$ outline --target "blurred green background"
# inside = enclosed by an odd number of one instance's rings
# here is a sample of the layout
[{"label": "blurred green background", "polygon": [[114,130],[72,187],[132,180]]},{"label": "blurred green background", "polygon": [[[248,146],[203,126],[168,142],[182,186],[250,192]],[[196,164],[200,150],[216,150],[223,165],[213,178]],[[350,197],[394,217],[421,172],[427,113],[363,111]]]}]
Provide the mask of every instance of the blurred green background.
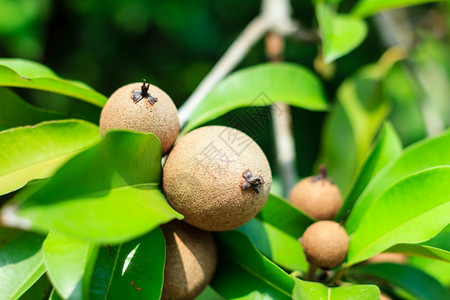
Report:
[{"label": "blurred green background", "polygon": [[[140,0],[117,1],[71,0],[62,1],[40,0],[0,0],[0,56],[24,58],[44,63],[62,77],[82,81],[107,96],[120,86],[144,78],[165,90],[180,107],[249,21],[260,12],[260,0],[170,1]],[[409,56],[414,66],[424,77],[426,86],[431,92],[435,110],[441,113],[445,128],[450,123],[449,96],[450,61],[449,46],[449,1],[437,3],[406,8],[407,20],[414,37],[414,43]],[[417,79],[412,79],[405,66],[397,65],[390,71],[382,82],[384,95],[389,99],[391,108],[389,117],[400,136],[404,146],[424,138],[426,134],[421,105],[422,97],[430,97],[430,91],[417,89]],[[294,132],[296,140],[298,173],[301,178],[312,173],[320,152],[323,126],[326,113],[312,112],[292,107]],[[343,80],[365,65],[378,61],[387,48],[383,42],[375,18],[368,18],[369,34],[362,45],[348,55],[337,60],[333,76],[322,79],[329,101],[335,101],[335,92]],[[86,103],[78,103],[59,95],[31,90],[15,89],[26,100],[38,106],[61,111],[71,111],[75,117],[77,109],[91,112],[87,118],[93,122],[98,122],[99,109]],[[285,61],[294,62],[315,70],[314,62],[319,51],[318,44],[290,39],[286,39]],[[317,28],[312,1],[293,0],[292,5],[294,18],[300,21],[301,25],[309,30]],[[267,61],[262,40],[250,51],[238,68],[250,66]],[[270,129],[253,136],[262,147],[270,161],[274,163],[273,133]],[[241,113],[238,109],[212,122],[216,124],[227,124]],[[340,12],[347,12],[358,1],[343,1],[340,6]],[[316,66],[319,75],[325,71]]]}]

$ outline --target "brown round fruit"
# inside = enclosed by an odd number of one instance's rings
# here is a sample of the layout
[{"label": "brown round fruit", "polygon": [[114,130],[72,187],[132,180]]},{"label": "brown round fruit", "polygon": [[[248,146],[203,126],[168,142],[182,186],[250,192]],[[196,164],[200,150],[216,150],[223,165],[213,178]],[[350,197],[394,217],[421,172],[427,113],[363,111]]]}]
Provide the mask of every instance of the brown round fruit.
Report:
[{"label": "brown round fruit", "polygon": [[[161,141],[162,154],[167,153],[173,145],[178,135],[180,129],[177,110],[176,106],[168,95],[164,91],[153,85],[149,86],[141,83],[133,83],[124,86],[115,91],[109,98],[102,111],[100,119],[100,130],[102,134],[111,129],[124,129],[147,133],[154,133]],[[147,94],[143,94],[142,87],[148,87]]]},{"label": "brown round fruit", "polygon": [[202,229],[212,231],[221,231],[234,229],[246,223],[262,209],[268,198],[272,180],[270,166],[262,150],[250,137],[238,130],[222,126],[207,126],[195,130],[180,139],[171,152],[163,169],[163,189],[170,204],[175,210],[184,215],[184,221]]},{"label": "brown round fruit", "polygon": [[316,176],[306,178],[298,182],[294,187],[289,196],[289,202],[294,206],[298,208],[306,214],[317,220],[332,220],[342,205],[342,198],[338,187],[326,176],[326,172],[323,167],[320,174]]},{"label": "brown round fruit", "polygon": [[164,282],[162,295],[161,299],[172,300],[183,300],[193,299],[201,293],[211,280],[215,271],[217,263],[217,247],[211,232],[204,231],[191,226],[181,221],[173,221],[169,223],[161,226],[163,232],[166,240],[166,260],[164,272]]},{"label": "brown round fruit", "polygon": [[344,228],[338,223],[331,221],[318,221],[307,228],[301,239],[301,243],[306,256],[309,262],[323,268],[327,269],[335,267],[342,263],[346,256],[348,248],[348,237]]}]

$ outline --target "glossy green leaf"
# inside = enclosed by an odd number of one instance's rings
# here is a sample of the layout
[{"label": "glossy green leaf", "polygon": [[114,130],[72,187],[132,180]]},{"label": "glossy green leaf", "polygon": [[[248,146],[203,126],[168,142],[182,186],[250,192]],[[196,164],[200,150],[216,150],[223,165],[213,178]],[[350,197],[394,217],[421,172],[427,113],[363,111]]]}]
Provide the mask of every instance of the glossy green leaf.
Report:
[{"label": "glossy green leaf", "polygon": [[317,77],[309,70],[299,65],[287,63],[268,63],[236,71],[221,82],[206,96],[194,112],[186,126],[184,132],[191,130],[232,110],[238,108],[252,106],[265,106],[273,104],[276,102],[281,102],[307,109],[316,111],[327,110],[327,104],[321,84]]},{"label": "glossy green leaf", "polygon": [[224,298],[215,291],[212,287],[208,285],[199,296],[196,297],[195,300],[227,300]]},{"label": "glossy green leaf", "polygon": [[405,243],[413,244],[423,242],[432,238],[450,223],[450,195],[448,191],[448,182],[450,182],[450,167],[434,167],[407,177],[397,182],[382,194],[370,207],[350,240],[348,254],[348,264],[352,265],[365,260],[383,251],[396,244]]},{"label": "glossy green leaf", "polygon": [[30,126],[15,128],[0,132],[0,145],[7,145],[7,147],[0,147],[0,195],[19,189],[32,179],[44,178],[52,175],[59,167],[76,154],[100,141],[100,134],[97,126],[84,121],[74,120],[65,120],[63,121],[55,121],[45,122],[35,126]]},{"label": "glossy green leaf", "polygon": [[38,63],[22,59],[8,58],[0,59],[0,86],[19,87],[37,89],[58,93],[80,99],[95,105],[102,107],[106,102],[107,98],[94,90],[85,84],[77,81],[69,80],[58,77],[54,72],[45,66]]},{"label": "glossy green leaf", "polygon": [[349,191],[342,207],[336,218],[340,221],[353,206],[357,199],[370,181],[381,169],[393,159],[400,155],[402,151],[402,145],[394,129],[390,123],[385,123],[383,128],[374,147],[367,157]]},{"label": "glossy green leaf", "polygon": [[376,64],[367,66],[356,72],[356,74],[346,79],[339,87],[337,93],[338,100],[328,117],[325,123],[323,134],[322,158],[318,161],[326,161],[328,173],[340,189],[345,198],[351,185],[354,180],[358,170],[363,163],[374,139],[389,111],[389,105],[387,99],[381,94],[381,84],[383,77],[391,67],[394,60],[387,61],[382,59]]},{"label": "glossy green leaf", "polygon": [[54,176],[35,191],[24,190],[16,196],[3,212],[4,219],[18,226],[27,226],[42,232],[55,231],[88,240],[104,243],[119,243],[141,235],[174,218],[183,217],[172,209],[158,188],[161,170],[161,151],[159,139],[155,135],[122,131],[110,131],[101,143],[79,154],[64,165]]},{"label": "glossy green leaf", "polygon": [[379,264],[369,264],[356,267],[351,270],[350,275],[371,279],[376,279],[385,281],[391,285],[399,287],[413,297],[413,299],[433,300],[440,299],[449,299],[450,296],[448,292],[436,279],[422,271],[411,266],[389,263],[381,263]]},{"label": "glossy green leaf", "polygon": [[439,260],[432,259],[423,257],[414,257],[409,257],[409,265],[413,266],[425,272],[433,277],[439,281],[442,285],[447,287],[450,286],[450,263]]},{"label": "glossy green leaf", "polygon": [[285,269],[306,271],[308,266],[301,246],[298,239],[303,233],[309,225],[315,222],[310,218],[284,200],[271,194],[263,210],[254,218],[244,225],[237,229],[247,235],[253,243],[257,249],[267,257]]},{"label": "glossy green leaf", "polygon": [[219,260],[217,269],[211,285],[217,292],[227,299],[275,299],[279,300],[291,298],[291,293],[294,287],[294,281],[290,276],[258,252],[249,239],[242,233],[235,231],[230,231],[226,232],[221,232],[216,234],[219,248]]},{"label": "glossy green leaf", "polygon": [[418,244],[401,244],[395,245],[387,250],[387,252],[393,252],[404,253],[408,255],[415,255],[444,260],[450,263],[450,226],[448,226],[434,237],[428,241]]},{"label": "glossy green leaf", "polygon": [[295,278],[295,287],[293,291],[293,300],[345,300],[349,299],[356,300],[380,300],[380,292],[377,286],[373,285],[352,285],[330,288],[320,283],[305,281]]},{"label": "glossy green leaf", "polygon": [[98,299],[124,299],[131,300],[138,299],[159,300],[162,292],[164,267],[165,261],[165,240],[161,230],[158,228],[144,236],[126,243],[111,247],[101,247],[91,282],[90,295],[89,299],[95,300]]},{"label": "glossy green leaf", "polygon": [[358,227],[360,223],[372,202],[380,196],[387,188],[400,179],[408,175],[431,167],[445,165],[450,165],[450,138],[450,132],[449,130],[442,134],[442,135],[419,142],[405,149],[402,155],[390,163],[377,174],[371,181],[356,202],[345,224],[345,228],[349,234],[353,233]]},{"label": "glossy green leaf", "polygon": [[[50,232],[43,244],[43,253],[48,276],[60,296],[65,299],[82,299],[83,295],[87,295],[87,285],[83,286],[83,279],[87,274],[89,279],[90,272],[86,270],[97,254],[96,247],[90,242],[71,237],[64,234],[54,232]],[[87,284],[90,280],[85,281]]]},{"label": "glossy green leaf", "polygon": [[58,294],[55,289],[53,289],[50,295],[49,300],[63,300]]},{"label": "glossy green leaf", "polygon": [[47,111],[33,106],[29,104],[12,91],[9,89],[0,87],[0,131],[3,130],[15,127],[29,125],[33,125],[44,121],[61,119],[69,117],[67,115],[60,113]]},{"label": "glossy green leaf", "polygon": [[44,237],[33,233],[22,233],[0,249],[0,300],[18,299],[24,293],[44,274],[45,270],[41,248]]},{"label": "glossy green leaf", "polygon": [[34,283],[20,298],[20,300],[47,300],[48,297],[52,289],[51,283],[50,282],[47,276],[44,275],[39,278],[39,280]]},{"label": "glossy green leaf", "polygon": [[319,26],[321,32],[323,56],[326,63],[329,63],[345,55],[360,45],[367,35],[368,30],[366,23],[362,20],[349,15],[335,13],[328,5],[322,2],[316,3],[316,14]]},{"label": "glossy green leaf", "polygon": [[355,6],[353,10],[352,15],[359,17],[367,17],[374,14],[384,10],[392,9],[402,7],[421,4],[426,3],[442,1],[443,0],[359,0]]}]

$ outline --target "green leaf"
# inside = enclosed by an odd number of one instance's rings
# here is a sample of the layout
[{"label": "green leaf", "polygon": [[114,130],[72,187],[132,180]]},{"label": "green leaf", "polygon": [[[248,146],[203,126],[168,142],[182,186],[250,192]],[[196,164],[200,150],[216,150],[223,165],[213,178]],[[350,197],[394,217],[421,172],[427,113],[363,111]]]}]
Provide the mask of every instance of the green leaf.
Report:
[{"label": "green leaf", "polygon": [[450,167],[434,167],[407,177],[397,182],[382,194],[369,208],[350,241],[348,253],[348,266],[365,260],[383,251],[396,244],[403,243],[419,243],[429,240],[450,223],[450,195],[448,191],[448,182],[450,182]]},{"label": "green leaf", "polygon": [[391,252],[404,253],[408,255],[415,255],[444,260],[450,263],[450,225],[445,228],[437,235],[428,241],[418,244],[401,244],[395,245],[387,250],[386,252]]},{"label": "green leaf", "polygon": [[338,101],[327,118],[324,127],[322,157],[319,161],[326,160],[328,173],[338,186],[345,197],[356,175],[357,171],[363,163],[372,144],[373,140],[389,111],[389,105],[387,99],[381,94],[381,83],[384,75],[391,67],[394,60],[387,61],[383,58],[376,64],[367,66],[356,72],[356,74],[345,80],[338,89],[337,94]]},{"label": "green leaf", "polygon": [[338,300],[344,300],[348,299],[357,300],[380,300],[380,292],[377,286],[373,285],[353,285],[331,288],[319,283],[315,282],[303,281],[295,277],[295,287],[293,291],[293,300],[315,300],[319,299]]},{"label": "green leaf", "polygon": [[341,209],[336,219],[341,220],[353,206],[357,199],[370,181],[381,169],[393,159],[400,155],[402,151],[402,145],[394,129],[390,123],[385,123],[376,143],[374,147],[367,157],[357,176],[355,181],[353,183]]},{"label": "green leaf", "polygon": [[17,299],[24,293],[44,274],[45,270],[41,248],[44,237],[33,233],[22,233],[2,248],[0,250],[0,299],[2,300]]},{"label": "green leaf", "polygon": [[241,227],[237,229],[247,235],[253,243],[257,249],[267,257],[285,269],[306,271],[308,266],[304,253],[298,239],[303,233],[309,225],[313,223],[314,221],[284,200],[271,194],[264,208],[257,216]]},{"label": "green leaf", "polygon": [[52,287],[49,280],[46,276],[41,276],[39,280],[20,297],[20,300],[46,300],[52,289]]},{"label": "green leaf", "polygon": [[3,130],[15,127],[29,125],[33,125],[45,121],[62,119],[68,117],[67,115],[60,113],[47,111],[33,106],[29,104],[9,89],[0,87],[0,131]]},{"label": "green leaf", "polygon": [[352,15],[359,17],[367,17],[374,14],[384,10],[392,9],[402,7],[427,3],[434,2],[438,2],[443,0],[359,0],[355,6],[353,10]]},{"label": "green leaf", "polygon": [[237,71],[230,75],[217,85],[203,100],[192,115],[183,132],[189,131],[202,124],[212,120],[236,108],[252,106],[265,106],[273,104],[276,102],[281,102],[307,109],[317,111],[327,110],[327,105],[321,83],[313,73],[304,67],[295,64],[283,63],[267,63]]},{"label": "green leaf", "polygon": [[161,170],[161,151],[159,139],[155,135],[122,131],[110,131],[102,142],[71,159],[55,175],[36,190],[25,190],[17,195],[3,212],[4,219],[18,225],[31,227],[35,230],[45,232],[53,230],[76,237],[101,243],[119,243],[137,237],[174,218],[183,217],[172,209],[158,188]]},{"label": "green leaf", "polygon": [[447,287],[450,286],[450,263],[438,260],[422,257],[410,257],[409,261],[409,265],[416,267],[427,273],[439,281],[443,285]]},{"label": "green leaf", "polygon": [[227,299],[275,299],[279,300],[291,298],[291,293],[294,286],[294,282],[292,278],[282,270],[258,252],[249,239],[242,233],[235,231],[229,231],[227,232],[220,232],[216,234],[219,247],[219,260],[217,269],[211,285],[215,290]]},{"label": "green leaf", "polygon": [[329,63],[345,55],[360,45],[367,35],[368,30],[366,23],[362,20],[349,15],[341,14],[336,14],[329,6],[322,2],[316,3],[316,13],[321,33],[323,55],[325,63]]},{"label": "green leaf", "polygon": [[67,299],[70,297],[74,299],[82,299],[83,295],[87,295],[88,290],[86,285],[82,286],[91,280],[82,281],[86,275],[89,280],[92,270],[88,270],[92,260],[95,261],[95,257],[97,253],[97,247],[90,242],[71,237],[66,235],[55,232],[50,232],[43,244],[43,253],[48,276],[57,292],[62,298]]},{"label": "green leaf", "polygon": [[80,99],[95,105],[102,107],[106,102],[107,98],[94,90],[85,84],[77,81],[69,80],[58,77],[54,72],[45,66],[38,63],[22,59],[4,58],[0,60],[0,86],[18,87],[36,89],[58,93]]},{"label": "green leaf", "polygon": [[29,126],[12,129],[0,132],[0,145],[7,145],[7,147],[0,147],[0,195],[19,189],[31,180],[48,177],[52,175],[55,171],[59,167],[76,154],[85,149],[97,143],[100,139],[100,134],[97,126],[84,121],[74,120],[64,120],[60,121],[55,121],[45,122],[35,126]]},{"label": "green leaf", "polygon": [[91,284],[89,299],[124,299],[131,300],[138,299],[159,300],[162,292],[164,267],[165,263],[165,240],[161,230],[158,228],[143,236],[127,243],[116,246],[100,249]]},{"label": "green leaf", "polygon": [[446,289],[434,278],[422,271],[411,266],[389,263],[381,263],[379,264],[368,264],[351,269],[350,276],[355,276],[372,279],[376,279],[384,281],[391,285],[397,286],[411,295],[415,299],[431,300],[442,299],[449,299],[450,296]]},{"label": "green leaf", "polygon": [[345,228],[349,234],[353,233],[358,227],[360,223],[372,202],[380,196],[387,188],[400,179],[406,176],[423,170],[431,167],[445,165],[450,165],[450,151],[447,150],[450,148],[450,129],[440,136],[425,140],[415,144],[407,148],[400,157],[390,163],[377,174],[371,181],[356,202],[345,224]]},{"label": "green leaf", "polygon": [[224,298],[220,295],[212,288],[208,285],[200,295],[195,298],[195,300],[227,300]]}]

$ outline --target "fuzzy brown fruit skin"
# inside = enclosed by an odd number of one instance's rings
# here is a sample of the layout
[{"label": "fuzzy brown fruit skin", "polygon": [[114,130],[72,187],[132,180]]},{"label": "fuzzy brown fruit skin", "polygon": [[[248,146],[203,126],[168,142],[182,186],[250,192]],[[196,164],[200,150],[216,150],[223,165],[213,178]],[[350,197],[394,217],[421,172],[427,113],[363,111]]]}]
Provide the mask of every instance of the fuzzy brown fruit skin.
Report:
[{"label": "fuzzy brown fruit skin", "polygon": [[164,274],[164,282],[161,300],[186,300],[193,299],[200,294],[211,280],[214,274],[217,264],[217,247],[212,233],[195,228],[181,221],[176,220],[161,226],[163,232],[166,240],[166,260]]},{"label": "fuzzy brown fruit skin", "polygon": [[160,139],[162,152],[163,155],[168,152],[173,145],[178,135],[180,128],[177,109],[175,105],[171,99],[164,91],[151,84],[148,91],[152,97],[159,98],[152,106],[146,97],[135,103],[131,96],[133,90],[141,90],[142,83],[133,83],[124,86],[115,91],[110,97],[102,110],[100,120],[100,130],[102,134],[111,129],[125,129],[147,133],[153,133]]},{"label": "fuzzy brown fruit skin", "polygon": [[332,220],[341,207],[342,205],[342,199],[341,194],[337,186],[327,179],[315,179],[317,178],[312,176],[303,179],[296,184],[289,195],[289,202],[311,217],[317,220]]},{"label": "fuzzy brown fruit skin", "polygon": [[338,223],[331,221],[318,221],[307,228],[301,239],[302,246],[308,261],[322,268],[329,269],[337,266],[342,263],[346,256],[348,249],[348,237],[344,228]]},{"label": "fuzzy brown fruit skin", "polygon": [[[272,180],[270,166],[262,150],[251,138],[238,130],[222,126],[207,126],[196,129],[180,139],[170,153],[163,170],[163,189],[170,204],[175,210],[184,215],[184,221],[199,228],[210,231],[222,231],[234,229],[244,224],[254,217],[263,207],[268,199]],[[252,188],[242,189],[242,185],[247,181],[242,176],[246,170],[250,170],[254,176],[261,176],[265,183],[259,186],[259,194]]]}]

